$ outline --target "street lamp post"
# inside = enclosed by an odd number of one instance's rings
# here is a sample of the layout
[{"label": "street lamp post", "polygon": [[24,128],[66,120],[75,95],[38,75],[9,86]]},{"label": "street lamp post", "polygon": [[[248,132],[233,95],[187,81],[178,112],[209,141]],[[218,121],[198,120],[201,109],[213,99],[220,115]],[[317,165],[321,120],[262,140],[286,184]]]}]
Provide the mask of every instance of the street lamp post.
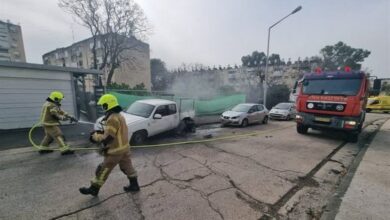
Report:
[{"label": "street lamp post", "polygon": [[267,49],[266,64],[264,76],[263,87],[263,103],[265,107],[266,105],[267,87],[267,83],[266,83],[268,71],[269,53],[270,35],[271,29],[278,24],[291,15],[296,13],[302,9],[302,8],[303,7],[299,6],[290,13],[272,25],[268,28],[268,34]]}]

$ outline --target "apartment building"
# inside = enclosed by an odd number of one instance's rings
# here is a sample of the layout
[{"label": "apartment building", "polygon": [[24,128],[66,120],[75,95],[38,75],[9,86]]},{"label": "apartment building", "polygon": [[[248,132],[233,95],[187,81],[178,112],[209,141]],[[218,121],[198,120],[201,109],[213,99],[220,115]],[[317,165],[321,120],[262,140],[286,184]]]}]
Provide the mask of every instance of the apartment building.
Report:
[{"label": "apartment building", "polygon": [[0,61],[24,62],[26,62],[26,58],[25,53],[23,41],[21,26],[13,24],[9,21],[5,22],[0,20]]},{"label": "apartment building", "polygon": [[[126,50],[122,55],[126,58],[115,71],[112,81],[119,84],[123,83],[133,87],[139,84],[143,83],[149,91],[151,88],[150,55],[149,45],[134,38],[128,39],[128,43],[132,45],[131,48],[136,48],[134,49]],[[44,65],[53,65],[67,67],[72,67],[88,69],[94,69],[93,60],[93,55],[92,51],[93,45],[93,37],[77,42],[67,47],[59,48],[42,55]],[[101,42],[97,40],[96,48],[98,65],[102,63],[103,59],[103,47]],[[102,80],[105,84],[109,70],[103,70],[104,74]],[[86,84],[97,84],[92,82],[97,79],[86,79]]]}]

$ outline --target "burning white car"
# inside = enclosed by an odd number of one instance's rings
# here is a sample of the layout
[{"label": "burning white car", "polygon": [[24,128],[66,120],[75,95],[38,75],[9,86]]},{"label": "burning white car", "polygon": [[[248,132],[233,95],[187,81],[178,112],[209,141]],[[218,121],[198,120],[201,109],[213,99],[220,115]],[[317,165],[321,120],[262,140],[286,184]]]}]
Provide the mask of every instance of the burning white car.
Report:
[{"label": "burning white car", "polygon": [[[145,100],[140,100],[135,102],[126,110],[121,113],[124,117],[128,126],[129,136],[131,145],[141,145],[147,138],[167,131],[176,129],[180,132],[186,130],[193,132],[195,128],[195,125],[193,119],[195,114],[194,110],[183,112],[181,112],[176,102],[168,100],[158,99],[149,99]],[[103,130],[104,128],[102,121],[103,117],[99,117],[94,126],[95,130]]]}]

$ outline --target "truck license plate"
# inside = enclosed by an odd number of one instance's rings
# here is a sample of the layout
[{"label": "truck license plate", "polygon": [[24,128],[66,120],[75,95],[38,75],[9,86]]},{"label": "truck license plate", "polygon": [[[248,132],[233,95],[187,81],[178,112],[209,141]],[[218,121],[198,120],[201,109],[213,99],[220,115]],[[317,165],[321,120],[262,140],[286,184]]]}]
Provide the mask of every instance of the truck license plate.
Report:
[{"label": "truck license plate", "polygon": [[315,121],[324,122],[330,122],[330,118],[319,117],[315,117],[314,121],[315,119]]}]

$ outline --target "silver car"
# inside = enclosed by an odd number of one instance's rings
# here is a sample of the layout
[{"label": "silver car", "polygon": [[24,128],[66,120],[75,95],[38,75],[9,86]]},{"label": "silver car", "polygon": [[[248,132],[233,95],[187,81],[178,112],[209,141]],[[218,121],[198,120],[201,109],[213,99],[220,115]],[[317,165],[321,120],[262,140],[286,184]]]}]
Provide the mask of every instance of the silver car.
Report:
[{"label": "silver car", "polygon": [[235,107],[228,111],[224,112],[221,116],[221,120],[222,126],[229,125],[235,125],[245,127],[249,124],[256,123],[261,123],[266,124],[268,121],[268,111],[265,106],[261,104],[244,103],[242,104],[236,105]]},{"label": "silver car", "polygon": [[269,115],[270,119],[280,119],[287,120],[294,119],[296,115],[295,103],[279,103],[270,110]]}]

